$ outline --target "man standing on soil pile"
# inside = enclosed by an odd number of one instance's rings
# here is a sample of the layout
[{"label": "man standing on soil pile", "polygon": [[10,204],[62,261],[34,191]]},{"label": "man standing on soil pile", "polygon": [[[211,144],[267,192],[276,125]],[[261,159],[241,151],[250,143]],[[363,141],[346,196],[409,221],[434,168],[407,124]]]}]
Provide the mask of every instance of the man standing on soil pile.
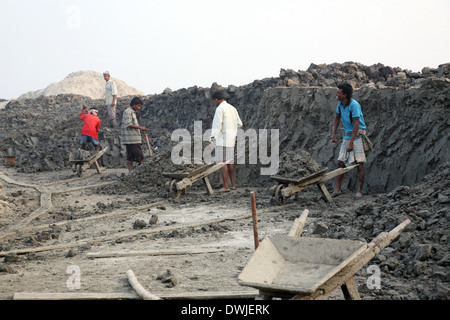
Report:
[{"label": "man standing on soil pile", "polygon": [[[364,180],[364,164],[366,160],[361,134],[365,134],[366,127],[361,107],[359,103],[356,100],[352,99],[353,87],[347,83],[338,85],[337,98],[338,102],[337,104],[336,115],[333,123],[332,142],[337,142],[336,131],[342,118],[342,121],[345,132],[338,159],[338,167],[343,168],[351,165],[355,162],[360,165],[358,167],[359,175],[359,188],[356,194],[356,197],[362,197],[363,193],[362,191]],[[331,196],[334,197],[341,195],[341,184],[344,175],[337,176],[335,190]]]},{"label": "man standing on soil pile", "polygon": [[111,79],[109,71],[104,71],[103,76],[106,82],[105,87],[105,103],[107,108],[108,116],[108,117],[110,124],[113,128],[117,128],[116,110],[117,98],[118,96],[117,87],[114,81]]},{"label": "man standing on soil pile", "polygon": [[139,164],[144,161],[144,157],[142,149],[142,142],[141,131],[147,131],[147,128],[139,126],[136,115],[136,111],[140,109],[143,103],[143,101],[138,97],[134,97],[131,101],[130,106],[123,112],[122,127],[122,142],[126,147],[127,159],[127,163],[129,171],[131,171],[133,167],[133,162],[138,162]]},{"label": "man standing on soil pile", "polygon": [[223,188],[218,191],[221,192],[229,192],[230,190],[228,183],[228,177],[230,177],[231,185],[231,190],[236,188],[235,184],[234,167],[233,163],[234,159],[234,150],[237,134],[237,129],[243,125],[236,108],[226,102],[222,92],[214,92],[212,97],[217,108],[216,109],[212,125],[211,138],[211,142],[216,144],[215,153],[215,160],[217,163],[231,161],[231,162],[222,168]]}]

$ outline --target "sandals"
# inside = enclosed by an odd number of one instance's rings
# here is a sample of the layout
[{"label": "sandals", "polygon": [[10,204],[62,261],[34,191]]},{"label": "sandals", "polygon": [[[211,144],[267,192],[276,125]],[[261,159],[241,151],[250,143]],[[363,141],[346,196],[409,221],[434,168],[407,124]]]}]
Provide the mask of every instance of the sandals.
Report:
[{"label": "sandals", "polygon": [[[341,195],[343,193],[340,191],[334,191],[331,195],[332,198],[334,198]],[[356,195],[357,198],[362,198],[363,196],[361,192],[357,192]]]},{"label": "sandals", "polygon": [[228,189],[222,188],[217,191],[219,192],[229,192],[232,190]]},{"label": "sandals", "polygon": [[331,195],[332,198],[334,198],[341,195],[343,193],[340,191],[334,191]]}]

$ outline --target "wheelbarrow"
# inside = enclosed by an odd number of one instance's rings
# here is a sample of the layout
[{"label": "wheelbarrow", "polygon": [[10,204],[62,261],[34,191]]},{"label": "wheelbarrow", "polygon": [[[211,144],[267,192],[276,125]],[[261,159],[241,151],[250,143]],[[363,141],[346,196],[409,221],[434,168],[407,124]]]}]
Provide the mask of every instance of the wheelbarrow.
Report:
[{"label": "wheelbarrow", "polygon": [[323,182],[345,173],[359,166],[357,165],[353,165],[345,168],[340,168],[327,173],[328,167],[302,178],[298,179],[287,178],[279,176],[271,176],[270,178],[278,182],[278,185],[273,186],[271,189],[271,193],[278,205],[282,205],[286,203],[289,198],[294,195],[297,199],[301,191],[313,185],[317,185],[322,193],[327,202],[333,202],[332,198]]},{"label": "wheelbarrow", "polygon": [[208,194],[212,196],[214,193],[208,178],[209,175],[219,170],[226,165],[232,161],[230,161],[221,163],[204,165],[188,173],[182,172],[169,173],[165,172],[161,174],[165,177],[170,178],[170,181],[166,182],[166,189],[169,193],[174,199],[178,199],[183,191],[184,193],[187,188],[199,180],[202,180],[206,188]]},{"label": "wheelbarrow", "polygon": [[79,177],[81,177],[83,173],[93,165],[95,165],[97,171],[100,175],[100,165],[99,167],[97,160],[108,150],[108,146],[97,153],[93,155],[85,156],[83,156],[83,150],[79,150],[78,155],[77,153],[76,159],[70,161],[74,166],[74,172],[76,172]]},{"label": "wheelbarrow", "polygon": [[295,222],[302,221],[287,235],[275,235],[266,237],[257,248],[249,262],[239,275],[237,281],[241,286],[249,286],[260,290],[260,297],[264,299],[270,299],[277,297],[292,299],[313,300],[327,299],[335,290],[341,288],[344,294],[345,299],[352,300],[359,300],[360,296],[354,281],[353,276],[375,256],[397,238],[402,231],[410,224],[410,220],[405,221],[389,232],[384,232],[379,235],[368,244],[360,241],[301,237],[303,226],[309,211],[305,210],[303,216]]}]

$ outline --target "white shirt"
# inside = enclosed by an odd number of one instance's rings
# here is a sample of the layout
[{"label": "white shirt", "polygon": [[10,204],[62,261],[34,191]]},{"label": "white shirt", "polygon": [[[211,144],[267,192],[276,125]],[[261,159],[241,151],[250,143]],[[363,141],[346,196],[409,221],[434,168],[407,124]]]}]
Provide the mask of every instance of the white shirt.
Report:
[{"label": "white shirt", "polygon": [[216,109],[212,125],[211,137],[211,141],[215,140],[217,146],[234,147],[236,142],[237,130],[239,128],[243,125],[236,108],[229,104],[224,100]]},{"label": "white shirt", "polygon": [[112,105],[113,101],[113,96],[118,94],[117,91],[117,87],[114,81],[110,79],[110,80],[106,82],[105,89],[105,101],[106,105]]}]

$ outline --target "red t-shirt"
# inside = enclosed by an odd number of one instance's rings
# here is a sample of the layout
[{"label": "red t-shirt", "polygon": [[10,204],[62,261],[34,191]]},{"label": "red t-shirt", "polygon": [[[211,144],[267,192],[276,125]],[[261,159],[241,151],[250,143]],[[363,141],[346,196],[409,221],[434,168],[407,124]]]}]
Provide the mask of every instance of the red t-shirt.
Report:
[{"label": "red t-shirt", "polygon": [[98,139],[98,133],[100,129],[101,123],[100,119],[96,116],[91,114],[84,114],[85,109],[84,111],[83,109],[80,115],[80,120],[84,121],[84,124],[81,133],[81,135],[85,135]]}]

